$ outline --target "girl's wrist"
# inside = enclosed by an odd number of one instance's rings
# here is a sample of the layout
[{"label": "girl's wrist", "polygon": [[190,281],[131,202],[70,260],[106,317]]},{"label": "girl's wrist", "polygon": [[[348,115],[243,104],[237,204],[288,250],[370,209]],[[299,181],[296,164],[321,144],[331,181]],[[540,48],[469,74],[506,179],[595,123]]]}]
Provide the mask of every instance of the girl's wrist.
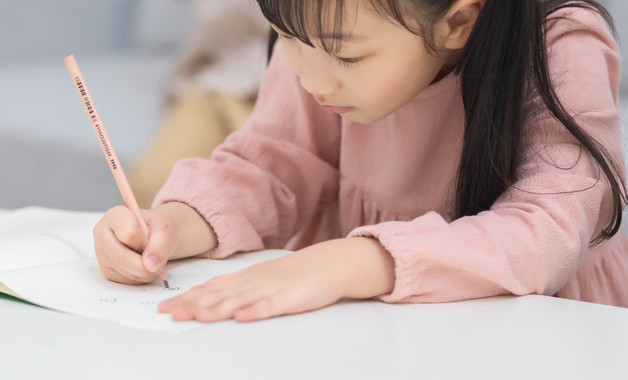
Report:
[{"label": "girl's wrist", "polygon": [[216,237],[212,227],[207,222],[195,209],[185,203],[177,202],[168,202],[153,208],[152,211],[164,217],[176,232],[177,238],[176,247],[172,252],[169,258],[170,260],[194,256],[210,250],[216,246]]},{"label": "girl's wrist", "polygon": [[304,249],[305,250],[316,250],[317,259],[326,261],[330,266],[332,281],[336,282],[343,297],[361,299],[372,298],[392,292],[395,280],[394,262],[389,252],[375,239],[362,237],[330,240]]},{"label": "girl's wrist", "polygon": [[376,297],[382,295],[391,293],[394,287],[395,279],[394,262],[391,255],[381,244],[378,240],[371,238],[361,237],[345,239],[347,247],[345,251],[346,259],[346,265],[342,266],[346,269],[344,288],[346,297],[362,299]]}]

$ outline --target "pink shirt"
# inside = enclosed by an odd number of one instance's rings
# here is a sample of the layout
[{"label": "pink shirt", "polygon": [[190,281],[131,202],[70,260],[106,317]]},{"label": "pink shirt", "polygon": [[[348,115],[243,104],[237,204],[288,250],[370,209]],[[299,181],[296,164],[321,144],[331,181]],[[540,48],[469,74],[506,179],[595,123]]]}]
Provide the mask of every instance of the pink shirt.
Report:
[{"label": "pink shirt", "polygon": [[[235,252],[287,246],[296,248],[324,239],[347,236],[376,237],[395,259],[396,282],[393,292],[380,298],[387,302],[442,302],[506,294],[545,294],[628,307],[628,241],[623,230],[611,239],[592,247],[588,242],[608,223],[610,199],[608,187],[590,158],[582,155],[572,136],[547,114],[531,114],[525,127],[524,161],[518,182],[495,202],[489,211],[452,221],[454,179],[460,154],[464,117],[459,78],[452,74],[429,87],[408,104],[381,121],[367,125],[349,122],[319,106],[310,94],[304,91],[278,44],[265,78],[255,111],[242,131],[235,133],[215,151],[211,160],[189,159],[179,162],[154,202],[180,201],[192,206],[209,221],[218,238],[218,247],[203,255],[220,259]],[[582,127],[608,149],[616,161],[623,166],[617,99],[620,64],[618,49],[601,18],[591,11],[570,9],[559,12],[571,18],[548,22],[548,51],[556,92]],[[530,97],[525,109],[532,110],[535,99]]]}]

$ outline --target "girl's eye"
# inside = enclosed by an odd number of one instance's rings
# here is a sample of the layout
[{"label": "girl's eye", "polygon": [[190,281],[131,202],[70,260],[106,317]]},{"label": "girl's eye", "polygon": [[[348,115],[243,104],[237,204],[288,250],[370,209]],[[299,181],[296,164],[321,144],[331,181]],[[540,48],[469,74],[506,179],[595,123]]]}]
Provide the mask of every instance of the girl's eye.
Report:
[{"label": "girl's eye", "polygon": [[356,64],[362,61],[362,58],[360,57],[346,57],[348,58],[343,57],[339,57],[335,56],[336,59],[341,65],[346,66],[350,66],[354,64]]}]

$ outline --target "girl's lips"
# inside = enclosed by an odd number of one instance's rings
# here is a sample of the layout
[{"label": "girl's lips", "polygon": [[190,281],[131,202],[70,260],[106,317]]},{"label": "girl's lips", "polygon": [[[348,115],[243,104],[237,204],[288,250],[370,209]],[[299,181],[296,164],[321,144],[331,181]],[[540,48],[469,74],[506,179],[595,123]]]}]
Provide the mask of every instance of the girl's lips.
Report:
[{"label": "girl's lips", "polygon": [[353,107],[343,107],[327,105],[323,105],[324,108],[330,111],[335,113],[342,114],[353,110],[355,108]]}]

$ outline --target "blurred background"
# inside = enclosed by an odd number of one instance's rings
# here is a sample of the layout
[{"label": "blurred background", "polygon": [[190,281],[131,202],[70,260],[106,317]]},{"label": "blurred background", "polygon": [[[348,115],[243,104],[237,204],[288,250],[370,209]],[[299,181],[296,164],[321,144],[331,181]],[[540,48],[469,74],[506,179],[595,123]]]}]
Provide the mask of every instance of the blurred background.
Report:
[{"label": "blurred background", "polygon": [[[190,55],[190,38],[196,38],[194,57],[187,57],[188,72],[200,61],[211,59],[201,55],[209,53],[198,46],[200,34],[205,33],[215,46],[235,45],[229,38],[241,29],[237,23],[251,24],[244,13],[253,9],[259,14],[255,1],[243,0],[19,0],[0,0],[0,174],[3,182],[0,188],[0,209],[11,209],[32,205],[78,210],[105,210],[121,202],[121,198],[93,129],[65,65],[63,58],[71,54],[75,56],[119,158],[129,175],[128,167],[146,148],[164,116],[167,82],[183,55]],[[265,67],[268,24],[264,20],[262,41],[263,49],[253,59]],[[229,33],[209,33],[225,27],[221,23],[233,24]]]},{"label": "blurred background", "polygon": [[[120,203],[120,196],[92,127],[86,115],[63,60],[66,55],[75,55],[123,167],[129,165],[146,147],[163,116],[165,104],[164,88],[166,80],[191,33],[199,0],[0,0],[0,173],[2,180],[0,187],[0,209],[12,209],[32,205],[78,210],[102,211]],[[618,24],[624,58],[622,92],[623,98],[628,100],[628,26],[625,20],[628,15],[628,3],[624,0],[603,0]],[[624,120],[628,114],[622,101]]]},{"label": "blurred background", "polygon": [[104,210],[119,203],[120,196],[97,139],[63,60],[67,55],[74,54],[119,157],[124,166],[140,152],[157,125],[163,110],[163,91],[164,79],[189,32],[194,9],[193,1],[147,0],[0,0],[0,169],[2,180],[0,191],[0,208],[13,208],[34,205],[80,210]]}]

